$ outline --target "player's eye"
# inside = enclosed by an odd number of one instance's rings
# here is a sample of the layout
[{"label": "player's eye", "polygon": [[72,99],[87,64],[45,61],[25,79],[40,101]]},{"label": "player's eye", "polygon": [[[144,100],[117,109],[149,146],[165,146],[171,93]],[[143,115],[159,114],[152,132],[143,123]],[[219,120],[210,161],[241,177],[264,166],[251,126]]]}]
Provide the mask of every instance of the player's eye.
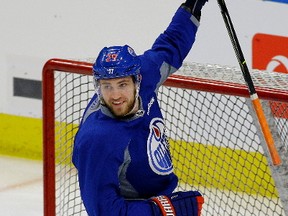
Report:
[{"label": "player's eye", "polygon": [[119,86],[120,88],[124,88],[128,85],[125,81],[125,83],[121,83]]},{"label": "player's eye", "polygon": [[110,85],[103,84],[105,85],[101,85],[101,88],[104,90],[111,90],[112,88],[112,86]]}]

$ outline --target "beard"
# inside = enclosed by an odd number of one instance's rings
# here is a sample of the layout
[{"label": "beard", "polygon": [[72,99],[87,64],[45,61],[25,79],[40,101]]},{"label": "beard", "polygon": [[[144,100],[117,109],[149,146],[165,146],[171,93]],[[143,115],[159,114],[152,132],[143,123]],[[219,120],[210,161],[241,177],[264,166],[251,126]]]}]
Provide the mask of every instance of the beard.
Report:
[{"label": "beard", "polygon": [[137,100],[135,97],[133,100],[124,102],[124,103],[120,105],[116,105],[112,103],[107,103],[102,97],[102,102],[103,100],[104,104],[116,118],[126,118],[135,113],[137,111],[136,109],[134,113],[134,109],[136,108],[136,101],[138,101],[138,97]]}]

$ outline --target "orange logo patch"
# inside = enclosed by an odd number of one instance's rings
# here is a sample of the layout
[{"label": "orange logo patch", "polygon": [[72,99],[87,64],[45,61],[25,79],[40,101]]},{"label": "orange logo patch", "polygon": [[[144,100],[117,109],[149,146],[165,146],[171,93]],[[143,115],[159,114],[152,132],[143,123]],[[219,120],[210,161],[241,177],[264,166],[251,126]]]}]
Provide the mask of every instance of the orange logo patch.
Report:
[{"label": "orange logo patch", "polygon": [[[288,37],[279,36],[275,35],[271,35],[258,33],[254,35],[252,45],[252,66],[254,69],[265,70],[272,72],[288,73]],[[281,117],[288,118],[288,104],[278,103],[271,103],[271,107],[273,114],[277,117]]]}]

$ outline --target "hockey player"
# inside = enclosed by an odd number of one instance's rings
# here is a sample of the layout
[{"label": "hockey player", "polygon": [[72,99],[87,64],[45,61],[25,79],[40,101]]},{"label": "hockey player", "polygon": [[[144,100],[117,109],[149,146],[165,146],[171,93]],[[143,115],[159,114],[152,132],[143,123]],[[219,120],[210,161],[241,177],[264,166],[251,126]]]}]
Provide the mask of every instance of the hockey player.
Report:
[{"label": "hockey player", "polygon": [[157,38],[152,47],[141,55],[137,56],[132,48],[127,45],[106,47],[101,50],[93,66],[93,71],[96,93],[87,106],[75,139],[73,154],[73,162],[78,171],[81,196],[87,212],[91,216],[148,216],[173,215],[182,216],[186,215],[199,216],[204,200],[201,194],[195,191],[173,193],[178,183],[177,177],[173,172],[173,167],[165,134],[164,121],[157,100],[157,93],[158,89],[168,76],[180,68],[184,59],[190,50],[194,42],[201,14],[202,7],[207,0],[188,0],[179,7],[166,31]]}]

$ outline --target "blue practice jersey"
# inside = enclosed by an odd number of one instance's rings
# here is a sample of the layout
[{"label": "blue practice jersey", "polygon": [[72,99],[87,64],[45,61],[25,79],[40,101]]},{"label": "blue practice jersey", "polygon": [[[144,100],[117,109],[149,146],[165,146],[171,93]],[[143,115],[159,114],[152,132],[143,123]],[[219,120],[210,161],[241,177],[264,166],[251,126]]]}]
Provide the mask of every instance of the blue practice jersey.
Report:
[{"label": "blue practice jersey", "polygon": [[136,114],[128,118],[116,119],[106,107],[101,105],[96,93],[87,107],[75,139],[73,155],[73,162],[78,171],[81,194],[86,210],[90,216],[118,216],[147,216],[152,215],[151,203],[147,200],[153,196],[171,194],[177,185],[178,181],[177,177],[173,172],[173,167],[165,132],[164,122],[157,99],[157,91],[170,74],[178,70],[193,45],[199,22],[192,15],[183,8],[179,8],[165,32],[158,37],[151,48],[139,56],[141,60],[141,72],[142,77],[139,95],[140,103],[140,108]]}]

